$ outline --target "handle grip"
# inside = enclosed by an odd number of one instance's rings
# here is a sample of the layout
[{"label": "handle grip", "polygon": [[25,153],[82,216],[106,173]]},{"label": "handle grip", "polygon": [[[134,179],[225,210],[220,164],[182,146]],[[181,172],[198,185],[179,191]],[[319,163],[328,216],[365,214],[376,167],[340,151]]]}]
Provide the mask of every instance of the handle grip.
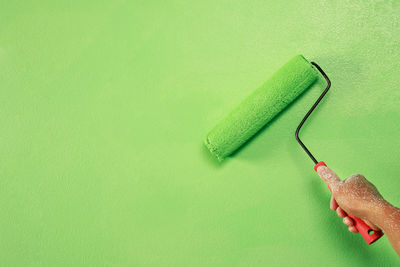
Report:
[{"label": "handle grip", "polygon": [[[369,245],[373,243],[383,236],[383,233],[380,231],[375,231],[369,226],[361,219],[357,217],[351,215],[347,213],[347,217],[348,216],[354,221],[354,225],[364,239]],[[321,166],[328,166],[322,161],[321,161],[314,166],[314,170],[317,171],[318,167]],[[331,190],[328,185],[329,190],[332,192],[332,190]]]}]

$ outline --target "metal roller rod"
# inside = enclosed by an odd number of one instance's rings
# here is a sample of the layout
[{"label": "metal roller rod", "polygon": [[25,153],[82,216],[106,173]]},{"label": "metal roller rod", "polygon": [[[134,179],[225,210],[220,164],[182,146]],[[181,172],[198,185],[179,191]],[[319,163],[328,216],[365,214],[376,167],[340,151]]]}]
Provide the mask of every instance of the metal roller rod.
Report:
[{"label": "metal roller rod", "polygon": [[330,88],[331,84],[331,83],[328,77],[325,73],[315,62],[311,62],[311,64],[315,66],[325,79],[327,83],[327,87],[325,89],[316,101],[311,108],[304,117],[297,128],[295,134],[296,139],[303,149],[305,151],[315,164],[319,163],[309,150],[300,139],[299,137],[299,133],[301,128],[305,122],[326,94]]}]

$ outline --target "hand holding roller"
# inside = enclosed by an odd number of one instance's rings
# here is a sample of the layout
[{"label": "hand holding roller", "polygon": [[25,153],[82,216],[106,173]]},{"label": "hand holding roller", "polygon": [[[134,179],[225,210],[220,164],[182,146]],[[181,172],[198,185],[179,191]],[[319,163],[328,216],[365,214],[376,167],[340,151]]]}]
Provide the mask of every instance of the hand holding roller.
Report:
[{"label": "hand holding roller", "polygon": [[[360,218],[353,216],[348,213],[344,214],[352,219],[354,223],[354,226],[368,244],[371,244],[379,239],[383,234],[381,231],[376,231],[374,230]],[[318,167],[323,166],[327,167],[327,165],[322,161],[321,161],[314,166],[314,170],[318,172]],[[332,189],[328,184],[328,187],[332,194]],[[321,174],[321,178],[323,177]]]}]

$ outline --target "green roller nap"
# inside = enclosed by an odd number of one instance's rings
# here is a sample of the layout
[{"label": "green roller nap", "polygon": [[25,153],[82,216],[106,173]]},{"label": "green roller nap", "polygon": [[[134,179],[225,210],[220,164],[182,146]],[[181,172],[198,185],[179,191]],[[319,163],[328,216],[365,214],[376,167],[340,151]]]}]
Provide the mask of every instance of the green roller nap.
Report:
[{"label": "green roller nap", "polygon": [[223,120],[212,129],[206,137],[205,143],[209,150],[220,160],[222,160],[231,154],[253,136],[265,125],[271,120],[290,103],[294,100],[317,79],[318,75],[314,68],[301,54],[293,58],[282,67],[261,86],[250,95]]}]

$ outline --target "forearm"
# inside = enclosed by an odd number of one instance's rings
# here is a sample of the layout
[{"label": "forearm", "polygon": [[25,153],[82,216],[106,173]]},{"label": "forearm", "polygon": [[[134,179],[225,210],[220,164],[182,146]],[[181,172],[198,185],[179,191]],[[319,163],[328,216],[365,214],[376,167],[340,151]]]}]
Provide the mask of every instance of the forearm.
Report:
[{"label": "forearm", "polygon": [[376,225],[385,233],[389,240],[392,246],[400,257],[400,209],[395,207],[389,203],[385,201],[381,206],[380,212],[374,214],[378,214],[374,220]]}]

